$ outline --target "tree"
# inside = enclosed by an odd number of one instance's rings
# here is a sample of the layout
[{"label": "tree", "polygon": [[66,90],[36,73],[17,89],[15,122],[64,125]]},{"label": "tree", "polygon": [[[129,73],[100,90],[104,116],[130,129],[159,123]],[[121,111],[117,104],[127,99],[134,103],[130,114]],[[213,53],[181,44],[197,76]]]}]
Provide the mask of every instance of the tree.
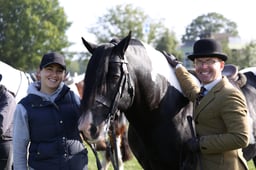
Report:
[{"label": "tree", "polygon": [[196,41],[197,39],[211,36],[213,34],[220,33],[224,33],[229,35],[230,36],[238,36],[237,25],[235,22],[229,20],[222,15],[217,13],[212,12],[214,13],[209,13],[205,15],[202,15],[193,20],[191,24],[186,28],[186,32],[182,37],[182,42],[184,43],[189,41],[192,42]]},{"label": "tree", "polygon": [[156,49],[160,51],[165,51],[171,54],[172,54],[178,58],[181,59],[182,55],[180,51],[177,50],[178,42],[175,36],[174,32],[170,32],[169,29],[165,29],[165,30],[160,37],[156,39],[155,44]]},{"label": "tree", "polygon": [[90,28],[89,27],[89,32],[90,32],[96,36],[98,42],[106,42],[113,38],[114,37],[122,37],[120,38],[127,36],[128,33],[131,29],[132,33],[132,36],[145,42],[150,43],[154,40],[158,32],[162,29],[163,29],[163,26],[160,21],[155,21],[148,16],[139,8],[133,7],[131,3],[126,5],[117,5],[116,7],[109,9],[107,13],[101,17],[99,17],[96,24]]},{"label": "tree", "polygon": [[252,41],[250,42],[243,48],[239,54],[239,59],[238,63],[242,63],[239,65],[242,67],[255,67],[256,63],[256,41]]},{"label": "tree", "polygon": [[131,29],[132,33],[132,36],[137,39],[141,40],[150,44],[159,50],[164,50],[168,52],[176,55],[179,57],[181,56],[177,49],[178,42],[173,32],[170,32],[163,24],[163,19],[156,20],[151,18],[147,15],[139,8],[134,7],[130,4],[125,5],[117,5],[116,7],[109,9],[107,13],[101,17],[99,17],[96,24],[90,28],[89,27],[89,32],[95,35],[97,40],[99,43],[103,42],[107,42],[114,38],[122,38],[126,36]]},{"label": "tree", "polygon": [[59,6],[58,0],[35,0],[18,0],[20,1],[12,0],[0,0],[0,48],[1,60],[17,68],[24,70],[34,70],[38,65],[40,61],[43,54],[50,51],[60,51],[64,48],[70,45],[65,34],[65,32],[71,24],[68,21],[63,8]]}]

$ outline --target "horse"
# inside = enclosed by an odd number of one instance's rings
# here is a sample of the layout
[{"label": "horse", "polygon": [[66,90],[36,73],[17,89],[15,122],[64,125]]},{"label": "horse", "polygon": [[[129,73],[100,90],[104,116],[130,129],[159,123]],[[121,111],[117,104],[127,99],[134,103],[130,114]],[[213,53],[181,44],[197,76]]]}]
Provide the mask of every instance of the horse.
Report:
[{"label": "horse", "polygon": [[82,39],[85,46],[92,55],[88,64],[84,81],[86,84],[81,102],[81,109],[83,112],[79,120],[79,129],[89,141],[96,142],[103,139],[111,121],[118,111],[124,112],[125,115],[129,122],[128,139],[131,150],[143,169],[155,169],[159,170],[164,169],[179,169],[183,164],[192,155],[187,153],[183,146],[184,142],[191,137],[191,132],[188,125],[187,116],[192,114],[192,103],[187,100],[183,95],[173,69],[169,65],[162,53],[136,39],[132,39],[130,34],[119,42],[102,44],[98,46],[90,43]]},{"label": "horse", "polygon": [[256,146],[255,142],[256,134],[256,109],[255,105],[256,101],[256,67],[250,67],[239,70],[239,74],[241,78],[243,76],[245,80],[244,83],[241,83],[239,84],[242,91],[245,96],[247,104],[247,106],[250,117],[249,121],[251,126],[252,136],[249,138],[251,139],[250,143],[248,147],[243,149],[244,153],[244,157],[245,157],[247,161],[253,159],[254,166],[256,167]]},{"label": "horse", "polygon": [[17,102],[19,102],[21,98],[22,98],[27,95],[27,91],[29,84],[33,82],[33,80],[30,74],[26,72],[19,70],[1,61],[0,62],[0,74],[2,74],[2,79],[1,84],[5,85],[7,89],[13,93]]},{"label": "horse", "polygon": [[187,140],[192,137],[193,130],[190,125],[187,118],[191,116],[193,111],[193,104],[185,98],[179,84],[175,74],[174,69],[170,67],[164,55],[159,51],[139,40],[131,38],[131,32],[127,36],[119,41],[100,44],[98,45],[90,43],[82,38],[83,43],[87,49],[92,55],[87,67],[86,74],[84,81],[87,85],[84,87],[83,96],[81,103],[81,109],[83,112],[79,120],[79,129],[89,141],[95,142],[103,138],[107,131],[112,118],[120,111],[124,113],[129,122],[128,137],[130,148],[143,169],[148,170],[154,170],[171,169],[175,170],[195,168],[195,155],[187,151],[184,145]]},{"label": "horse", "polygon": [[[117,148],[118,157],[119,169],[123,169],[124,165],[124,161],[125,162],[132,159],[132,155],[128,142],[127,134],[128,128],[128,122],[123,113],[121,113],[118,117],[118,118],[114,120],[115,137]],[[111,154],[113,155],[114,150],[112,149],[113,150],[108,149],[108,145],[107,141],[100,141],[95,144],[95,150],[101,153],[102,157],[101,166],[102,164],[102,170],[106,170],[109,168],[111,161]],[[75,83],[76,86],[80,97],[82,100],[84,85],[84,79],[80,81]],[[114,141],[113,136],[109,136],[110,140],[110,141]],[[110,148],[114,148],[113,144]]]}]

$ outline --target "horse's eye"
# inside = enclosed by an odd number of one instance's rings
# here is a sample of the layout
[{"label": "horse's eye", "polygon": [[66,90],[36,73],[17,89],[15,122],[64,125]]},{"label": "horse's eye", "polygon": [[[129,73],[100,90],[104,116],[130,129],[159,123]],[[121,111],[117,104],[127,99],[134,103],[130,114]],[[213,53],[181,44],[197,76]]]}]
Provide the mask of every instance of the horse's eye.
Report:
[{"label": "horse's eye", "polygon": [[115,74],[113,76],[112,74],[112,79],[115,80],[119,80],[120,76],[121,75]]}]

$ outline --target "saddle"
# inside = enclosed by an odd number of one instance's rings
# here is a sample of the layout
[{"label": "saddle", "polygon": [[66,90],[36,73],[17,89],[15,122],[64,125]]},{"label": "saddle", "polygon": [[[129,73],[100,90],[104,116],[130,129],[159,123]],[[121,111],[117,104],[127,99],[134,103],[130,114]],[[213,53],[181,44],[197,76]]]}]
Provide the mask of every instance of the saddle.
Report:
[{"label": "saddle", "polygon": [[229,80],[231,83],[240,88],[241,88],[246,84],[247,80],[246,76],[242,73],[238,72],[238,67],[232,64],[226,64],[224,67],[223,72],[222,70],[222,75],[226,76]]},{"label": "saddle", "polygon": [[226,64],[224,67],[223,72],[222,70],[222,74],[226,76],[230,79],[235,80],[238,78],[238,67],[232,64]]}]

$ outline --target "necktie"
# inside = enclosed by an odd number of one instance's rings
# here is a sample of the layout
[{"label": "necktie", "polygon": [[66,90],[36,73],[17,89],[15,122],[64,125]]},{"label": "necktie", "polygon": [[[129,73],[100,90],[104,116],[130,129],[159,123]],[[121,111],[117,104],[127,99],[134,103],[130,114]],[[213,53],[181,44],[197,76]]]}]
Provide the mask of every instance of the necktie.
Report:
[{"label": "necktie", "polygon": [[196,100],[196,105],[198,105],[199,104],[201,99],[203,98],[206,91],[206,88],[202,86],[199,93],[198,94]]}]

